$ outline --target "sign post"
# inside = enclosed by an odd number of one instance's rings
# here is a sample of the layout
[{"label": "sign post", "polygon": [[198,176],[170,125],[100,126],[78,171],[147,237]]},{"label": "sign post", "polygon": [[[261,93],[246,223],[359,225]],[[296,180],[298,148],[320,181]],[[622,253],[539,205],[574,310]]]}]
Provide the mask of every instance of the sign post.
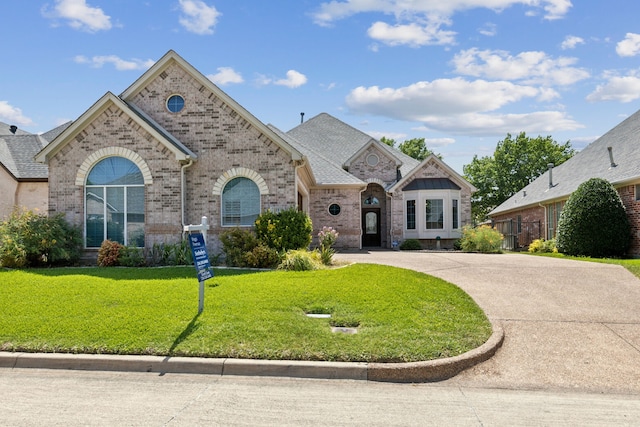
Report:
[{"label": "sign post", "polygon": [[204,306],[204,281],[213,277],[213,271],[211,267],[206,246],[206,233],[209,228],[206,216],[201,217],[201,224],[184,226],[184,231],[188,233],[189,244],[191,249],[199,283],[199,295],[198,314],[202,313]]}]

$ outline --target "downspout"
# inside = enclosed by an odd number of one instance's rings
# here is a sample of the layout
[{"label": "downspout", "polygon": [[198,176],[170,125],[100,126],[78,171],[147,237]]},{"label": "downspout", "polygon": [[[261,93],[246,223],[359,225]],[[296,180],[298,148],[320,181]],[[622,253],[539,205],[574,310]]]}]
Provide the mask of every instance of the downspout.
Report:
[{"label": "downspout", "polygon": [[390,245],[392,249],[394,248],[393,241],[394,243],[393,236],[394,229],[393,206],[393,198],[391,194],[385,190],[385,193],[388,199],[389,207],[389,218],[387,218],[388,221],[390,225],[389,226],[389,237],[388,246]]},{"label": "downspout", "polygon": [[186,184],[185,173],[186,169],[193,165],[193,161],[191,158],[188,158],[189,161],[181,167],[181,217],[182,231],[186,225],[185,219],[186,213],[185,215],[186,206],[185,208],[186,190]]},{"label": "downspout", "polygon": [[538,203],[538,207],[539,206],[543,208],[543,219],[542,223],[544,228],[543,238],[548,241],[547,237],[548,227],[547,220],[548,216],[547,207],[541,203]]}]

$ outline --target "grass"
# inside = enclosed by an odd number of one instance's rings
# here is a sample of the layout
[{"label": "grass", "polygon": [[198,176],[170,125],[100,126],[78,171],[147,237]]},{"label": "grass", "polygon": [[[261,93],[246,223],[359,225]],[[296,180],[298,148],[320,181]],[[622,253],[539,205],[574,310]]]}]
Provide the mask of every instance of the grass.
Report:
[{"label": "grass", "polygon": [[570,259],[575,260],[591,262],[612,264],[619,265],[624,267],[636,276],[640,278],[640,259],[601,258],[598,258],[571,256],[560,253],[530,253],[528,254],[539,256],[544,256],[556,258]]},{"label": "grass", "polygon": [[[171,355],[269,359],[398,362],[418,361],[458,355],[483,344],[491,334],[491,326],[481,309],[458,287],[436,278],[413,271],[378,265],[358,264],[342,268],[309,272],[252,272],[233,270],[215,270],[215,277],[206,282],[204,312],[198,316],[198,284],[193,267],[127,269],[123,268],[83,268],[0,271],[0,350],[9,351]],[[358,327],[358,334],[331,333],[331,325]],[[330,319],[309,318],[305,313],[329,313]]]}]

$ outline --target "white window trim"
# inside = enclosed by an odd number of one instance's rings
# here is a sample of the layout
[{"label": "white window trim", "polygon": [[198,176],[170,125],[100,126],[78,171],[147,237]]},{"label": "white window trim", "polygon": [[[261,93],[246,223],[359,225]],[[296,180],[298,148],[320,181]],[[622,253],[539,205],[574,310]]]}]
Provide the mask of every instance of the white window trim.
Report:
[{"label": "white window trim", "polygon": [[[438,237],[442,239],[455,239],[461,237],[461,190],[415,190],[403,192],[403,226],[404,238],[427,239],[434,239]],[[426,229],[426,200],[438,199],[443,200],[444,228],[440,229]],[[406,219],[407,217],[407,209],[406,202],[410,200],[415,200],[416,204],[416,229],[407,229]],[[452,206],[452,200],[458,200],[458,229],[453,229]]]}]

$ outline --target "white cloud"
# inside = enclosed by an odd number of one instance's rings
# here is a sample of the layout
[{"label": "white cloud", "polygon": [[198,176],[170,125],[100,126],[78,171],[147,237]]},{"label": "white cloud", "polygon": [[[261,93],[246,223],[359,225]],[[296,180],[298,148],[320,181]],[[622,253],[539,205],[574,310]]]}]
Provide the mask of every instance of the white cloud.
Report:
[{"label": "white cloud", "polygon": [[459,74],[485,78],[520,81],[527,84],[559,85],[564,86],[573,84],[590,76],[585,69],[573,67],[578,59],[568,57],[550,58],[544,52],[534,51],[522,52],[514,57],[507,52],[496,50],[480,50],[476,48],[464,50],[456,54],[452,62],[455,67],[455,72]]},{"label": "white cloud", "polygon": [[503,135],[507,133],[513,133],[525,132],[535,134],[548,134],[561,131],[573,131],[585,127],[569,117],[564,112],[554,111],[540,111],[531,113],[515,114],[493,114],[473,113],[443,117],[433,116],[423,122],[432,129],[450,133],[474,136],[482,136]]},{"label": "white cloud", "polygon": [[79,55],[74,58],[74,62],[81,64],[88,64],[95,68],[101,68],[106,64],[110,64],[114,65],[115,69],[119,71],[141,70],[145,70],[151,67],[156,62],[150,59],[146,60],[135,59],[125,60],[114,55],[86,57],[86,56]]},{"label": "white cloud", "polygon": [[452,79],[440,79],[429,82],[419,82],[406,87],[399,88],[359,87],[351,91],[346,100],[348,107],[355,112],[381,115],[402,120],[415,121],[422,121],[426,118],[435,115],[442,115],[461,114],[482,111],[492,111],[498,109],[507,104],[525,98],[539,96],[540,90],[530,86],[521,86],[508,82],[491,82],[483,80],[469,81],[459,78]]},{"label": "white cloud", "polygon": [[182,14],[179,19],[180,24],[190,32],[201,35],[206,35],[213,34],[213,28],[217,23],[218,17],[222,15],[214,6],[210,6],[200,0],[179,0],[181,10]]},{"label": "white cloud", "polygon": [[565,40],[562,42],[561,47],[562,50],[574,49],[579,44],[584,44],[585,42],[583,38],[569,35],[570,36],[566,36]]},{"label": "white cloud", "polygon": [[407,138],[407,134],[405,133],[390,132],[376,131],[366,131],[367,134],[378,140],[384,137],[388,139],[393,139],[396,143],[395,145],[403,141]]},{"label": "white cloud", "polygon": [[455,139],[451,138],[425,138],[425,142],[428,147],[445,147],[454,143],[455,143]]},{"label": "white cloud", "polygon": [[[396,23],[375,22],[368,30],[368,36],[392,46],[407,45],[415,47],[427,45],[447,45],[455,43],[455,32],[442,30],[442,26],[452,26],[451,18],[458,12],[481,8],[489,9],[498,12],[513,6],[521,5],[529,8],[525,14],[531,15],[531,11],[543,11],[545,19],[552,20],[563,18],[572,6],[571,0],[406,0],[333,0],[322,3],[312,16],[315,23],[321,26],[329,26],[339,20],[361,13],[380,13],[394,16]],[[485,35],[495,35],[495,27],[488,26],[480,31]]]},{"label": "white cloud", "polygon": [[482,35],[489,37],[494,37],[497,33],[497,28],[496,24],[490,23],[485,23],[482,27],[478,29],[478,32]]},{"label": "white cloud", "polygon": [[398,88],[360,87],[352,90],[346,99],[346,104],[354,114],[371,114],[408,122],[421,122],[430,129],[454,134],[493,135],[522,131],[533,132],[546,132],[578,129],[580,125],[560,111],[546,111],[521,114],[502,114],[493,112],[507,105],[524,99],[545,96],[544,90],[532,86],[518,85],[504,81],[493,82],[482,80],[468,81],[461,78],[435,80],[431,82],[419,82],[406,87]]},{"label": "white cloud", "polygon": [[416,23],[412,23],[404,25],[392,25],[382,22],[375,22],[368,30],[368,35],[373,39],[391,46],[406,45],[413,47],[417,47],[427,45],[446,45],[454,43],[456,33],[452,31],[445,31],[440,29],[442,22],[432,22],[422,25]]},{"label": "white cloud", "polygon": [[24,115],[20,108],[15,107],[11,105],[6,101],[0,101],[0,120],[9,124],[14,125],[25,126],[29,126],[34,124],[32,120]]},{"label": "white cloud", "polygon": [[52,10],[48,10],[48,4],[41,10],[45,17],[56,19],[60,18],[68,21],[69,26],[75,29],[93,33],[102,30],[108,30],[112,28],[111,20],[110,16],[106,15],[101,8],[89,6],[85,0],[57,0]]},{"label": "white cloud", "polygon": [[590,102],[615,101],[626,103],[633,101],[640,98],[640,77],[632,73],[626,76],[608,76],[608,81],[604,84],[597,86],[595,90],[586,97],[586,100]]},{"label": "white cloud", "polygon": [[286,78],[274,80],[266,77],[265,76],[261,76],[259,83],[264,85],[271,84],[289,87],[290,88],[296,88],[301,86],[307,83],[307,77],[303,74],[297,71],[293,70],[289,70],[286,74]]},{"label": "white cloud", "polygon": [[207,75],[207,78],[216,84],[222,86],[233,83],[235,84],[245,82],[241,74],[237,72],[232,68],[228,67],[217,67],[218,73],[214,74]]},{"label": "white cloud", "polygon": [[625,39],[619,42],[616,47],[616,51],[620,57],[629,57],[638,55],[640,52],[640,34],[632,33],[627,33]]}]

